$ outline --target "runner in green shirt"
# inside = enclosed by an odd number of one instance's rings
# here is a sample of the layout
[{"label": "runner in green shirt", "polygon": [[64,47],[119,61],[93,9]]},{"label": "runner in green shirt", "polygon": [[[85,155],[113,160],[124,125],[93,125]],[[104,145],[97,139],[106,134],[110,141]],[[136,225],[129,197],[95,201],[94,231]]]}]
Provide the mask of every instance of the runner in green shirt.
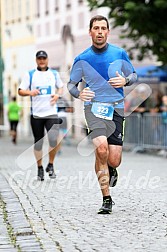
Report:
[{"label": "runner in green shirt", "polygon": [[12,141],[15,145],[17,141],[17,126],[20,119],[21,112],[21,108],[16,101],[16,97],[13,97],[11,102],[8,105],[8,118],[10,125],[10,134],[12,137]]}]

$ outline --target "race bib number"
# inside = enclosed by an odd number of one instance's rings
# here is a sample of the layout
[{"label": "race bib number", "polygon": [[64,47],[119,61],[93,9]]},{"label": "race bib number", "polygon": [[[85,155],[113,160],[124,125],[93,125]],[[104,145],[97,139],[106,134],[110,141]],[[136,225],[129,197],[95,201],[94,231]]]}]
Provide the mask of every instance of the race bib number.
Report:
[{"label": "race bib number", "polygon": [[91,110],[93,114],[97,117],[102,118],[107,120],[111,120],[113,119],[114,107],[110,104],[106,103],[94,102],[92,105],[92,106]]},{"label": "race bib number", "polygon": [[40,92],[39,96],[40,95],[47,95],[51,94],[51,86],[44,86],[40,87],[36,87],[36,90],[37,88]]}]

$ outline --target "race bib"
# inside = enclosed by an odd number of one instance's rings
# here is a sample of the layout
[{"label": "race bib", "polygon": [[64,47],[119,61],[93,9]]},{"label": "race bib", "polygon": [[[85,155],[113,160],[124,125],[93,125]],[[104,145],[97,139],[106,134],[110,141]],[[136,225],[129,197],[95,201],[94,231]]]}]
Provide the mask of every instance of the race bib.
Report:
[{"label": "race bib", "polygon": [[39,87],[39,86],[35,88],[38,89],[40,92],[39,96],[40,95],[47,95],[51,94],[51,86],[45,86]]},{"label": "race bib", "polygon": [[97,117],[102,118],[108,120],[112,120],[113,118],[114,108],[111,104],[107,103],[93,102],[91,110],[93,114]]}]

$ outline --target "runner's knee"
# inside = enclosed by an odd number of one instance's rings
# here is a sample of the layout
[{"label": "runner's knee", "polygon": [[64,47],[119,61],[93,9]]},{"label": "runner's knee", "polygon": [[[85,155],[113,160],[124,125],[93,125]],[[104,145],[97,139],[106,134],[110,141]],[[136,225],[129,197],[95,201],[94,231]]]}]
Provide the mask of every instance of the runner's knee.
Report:
[{"label": "runner's knee", "polygon": [[43,137],[42,139],[35,139],[34,145],[34,149],[38,151],[42,150],[43,141]]}]

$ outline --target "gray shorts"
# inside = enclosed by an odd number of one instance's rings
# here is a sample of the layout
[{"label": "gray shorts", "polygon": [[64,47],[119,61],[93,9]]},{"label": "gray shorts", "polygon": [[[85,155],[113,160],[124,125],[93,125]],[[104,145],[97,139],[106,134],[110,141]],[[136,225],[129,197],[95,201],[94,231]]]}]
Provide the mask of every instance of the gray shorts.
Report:
[{"label": "gray shorts", "polygon": [[64,117],[59,116],[61,117],[58,117],[62,119],[62,123],[60,125],[60,129],[67,129],[67,118],[63,116]]},{"label": "gray shorts", "polygon": [[85,106],[85,117],[91,138],[93,139],[99,136],[106,136],[107,138],[108,144],[113,145],[123,145],[123,141],[124,123],[125,119],[123,115],[123,109],[119,110],[119,114],[118,112],[114,110],[113,120],[108,120],[96,117],[91,111],[91,105],[87,105],[89,106]]}]

